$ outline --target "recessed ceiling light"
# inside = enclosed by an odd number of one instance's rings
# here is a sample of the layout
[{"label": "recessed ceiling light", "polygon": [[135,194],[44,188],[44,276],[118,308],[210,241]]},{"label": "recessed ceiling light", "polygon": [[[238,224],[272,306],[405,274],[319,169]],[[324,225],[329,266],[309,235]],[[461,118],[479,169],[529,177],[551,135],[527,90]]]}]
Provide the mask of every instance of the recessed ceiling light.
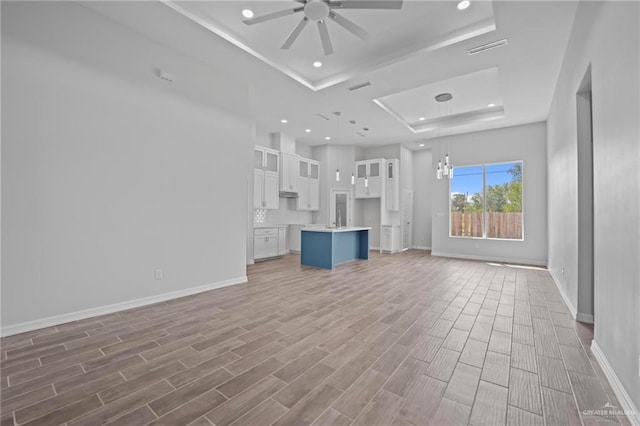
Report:
[{"label": "recessed ceiling light", "polygon": [[316,62],[313,62],[313,66],[317,68],[322,67],[322,62],[318,61],[314,61]]},{"label": "recessed ceiling light", "polygon": [[490,103],[489,105],[488,103],[488,107],[495,107],[495,104],[494,103]]},{"label": "recessed ceiling light", "polygon": [[286,124],[288,121],[286,119],[282,119],[281,122],[281,123]]},{"label": "recessed ceiling light", "polygon": [[253,11],[249,9],[246,9],[242,10],[242,16],[248,19],[253,17],[254,15]]},{"label": "recessed ceiling light", "polygon": [[419,121],[424,121],[425,119],[425,117],[419,117]]},{"label": "recessed ceiling light", "polygon": [[470,5],[470,1],[468,0],[463,0],[459,2],[457,6],[458,9],[461,10],[467,9]]},{"label": "recessed ceiling light", "polygon": [[424,143],[420,143],[419,146],[419,147],[423,147],[426,145]]},{"label": "recessed ceiling light", "polygon": [[331,137],[330,136],[326,136],[325,139],[326,140],[331,140]]},{"label": "recessed ceiling light", "polygon": [[305,129],[306,134],[307,133],[310,133],[311,131],[311,129]]}]

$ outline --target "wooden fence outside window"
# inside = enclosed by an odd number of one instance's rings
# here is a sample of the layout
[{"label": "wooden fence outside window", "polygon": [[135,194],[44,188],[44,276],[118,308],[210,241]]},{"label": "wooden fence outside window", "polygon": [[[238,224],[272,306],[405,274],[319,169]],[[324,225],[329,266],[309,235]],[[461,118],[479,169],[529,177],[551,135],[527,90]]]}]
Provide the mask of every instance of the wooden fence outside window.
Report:
[{"label": "wooden fence outside window", "polygon": [[[522,212],[487,212],[487,238],[516,239],[522,239]],[[482,212],[451,212],[451,236],[474,237],[483,237],[483,221]]]}]

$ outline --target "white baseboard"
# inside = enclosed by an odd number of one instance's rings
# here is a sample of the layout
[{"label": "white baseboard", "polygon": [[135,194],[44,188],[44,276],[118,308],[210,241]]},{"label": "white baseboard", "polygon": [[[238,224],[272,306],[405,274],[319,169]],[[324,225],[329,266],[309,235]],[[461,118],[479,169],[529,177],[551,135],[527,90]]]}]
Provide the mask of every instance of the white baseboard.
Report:
[{"label": "white baseboard", "polygon": [[[578,320],[577,309],[569,298],[564,287],[561,283],[562,281],[553,271],[549,270],[549,272],[562,298],[569,310],[572,316],[572,318]],[[591,322],[593,322],[593,318],[591,315]]]},{"label": "white baseboard", "polygon": [[577,313],[576,318],[577,321],[580,322],[592,324],[594,323],[594,319],[592,314]]},{"label": "white baseboard", "polygon": [[546,260],[527,259],[513,258],[490,256],[470,255],[454,253],[438,252],[432,251],[431,255],[433,256],[454,258],[471,260],[475,260],[493,262],[507,263],[525,265],[532,265],[537,266],[546,267]]},{"label": "white baseboard", "polygon": [[640,412],[632,400],[599,346],[594,338],[594,340],[592,340],[591,349],[598,363],[602,369],[622,407],[617,408],[624,410],[625,413],[628,413],[627,418],[633,426],[640,426]]},{"label": "white baseboard", "polygon": [[121,311],[174,299],[199,293],[233,285],[247,282],[247,277],[243,276],[209,284],[147,297],[118,303],[74,312],[25,322],[1,327],[0,335],[3,337],[8,336],[57,325]]},{"label": "white baseboard", "polygon": [[431,246],[413,246],[413,249],[424,250],[431,250]]}]

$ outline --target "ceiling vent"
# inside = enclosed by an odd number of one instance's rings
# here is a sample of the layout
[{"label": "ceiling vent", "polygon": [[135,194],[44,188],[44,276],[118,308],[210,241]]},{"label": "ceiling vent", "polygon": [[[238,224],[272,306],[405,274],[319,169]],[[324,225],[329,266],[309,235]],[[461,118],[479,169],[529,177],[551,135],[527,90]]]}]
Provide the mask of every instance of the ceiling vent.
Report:
[{"label": "ceiling vent", "polygon": [[500,40],[489,43],[479,46],[473,48],[468,50],[469,55],[473,55],[479,53],[495,48],[507,45],[509,40],[505,39],[501,39],[503,40]]},{"label": "ceiling vent", "polygon": [[159,69],[156,70],[156,75],[161,79],[170,82],[174,82],[174,78],[175,79],[173,75],[163,70]]},{"label": "ceiling vent", "polygon": [[318,113],[315,115],[328,121],[331,119],[329,117],[321,113]]},{"label": "ceiling vent", "polygon": [[353,91],[361,89],[368,86],[371,86],[371,82],[367,82],[369,81],[352,86],[348,88],[349,91]]}]

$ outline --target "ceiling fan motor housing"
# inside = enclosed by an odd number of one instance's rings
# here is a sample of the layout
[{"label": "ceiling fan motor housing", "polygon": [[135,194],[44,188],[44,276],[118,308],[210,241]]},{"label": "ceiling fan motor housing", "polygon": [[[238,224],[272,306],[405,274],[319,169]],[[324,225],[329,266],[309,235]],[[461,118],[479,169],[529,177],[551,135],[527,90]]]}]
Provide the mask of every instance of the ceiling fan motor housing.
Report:
[{"label": "ceiling fan motor housing", "polygon": [[310,0],[305,4],[304,9],[304,13],[306,17],[312,20],[317,21],[323,20],[327,18],[329,14],[330,10],[329,5],[325,2],[321,0]]}]

